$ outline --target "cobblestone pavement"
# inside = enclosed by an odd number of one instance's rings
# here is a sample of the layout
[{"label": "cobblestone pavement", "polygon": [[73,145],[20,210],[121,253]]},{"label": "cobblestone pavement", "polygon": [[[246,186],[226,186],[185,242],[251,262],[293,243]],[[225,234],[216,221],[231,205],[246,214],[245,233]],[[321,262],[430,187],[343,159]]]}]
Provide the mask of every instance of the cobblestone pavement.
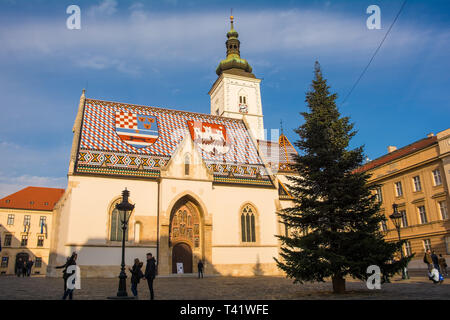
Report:
[{"label": "cobblestone pavement", "polygon": [[[155,299],[170,299],[181,300],[185,299],[202,300],[214,299],[221,300],[239,300],[254,299],[258,300],[277,299],[382,299],[450,299],[450,284],[447,279],[441,284],[434,284],[423,277],[413,277],[408,280],[401,280],[395,277],[390,284],[383,284],[381,290],[368,290],[363,282],[351,279],[347,281],[347,293],[343,295],[333,295],[331,282],[319,283],[293,284],[291,280],[281,277],[260,276],[254,277],[219,277],[215,276],[202,279],[191,277],[160,277],[154,280]],[[59,278],[47,278],[40,276],[28,278],[18,278],[14,276],[0,276],[0,299],[60,299],[62,295],[63,280]],[[74,298],[78,300],[85,299],[104,299],[108,296],[116,295],[119,279],[82,278],[81,289],[75,291]],[[146,281],[142,281],[139,285],[140,299],[148,299],[149,295]],[[127,291],[131,296],[129,280]]]}]

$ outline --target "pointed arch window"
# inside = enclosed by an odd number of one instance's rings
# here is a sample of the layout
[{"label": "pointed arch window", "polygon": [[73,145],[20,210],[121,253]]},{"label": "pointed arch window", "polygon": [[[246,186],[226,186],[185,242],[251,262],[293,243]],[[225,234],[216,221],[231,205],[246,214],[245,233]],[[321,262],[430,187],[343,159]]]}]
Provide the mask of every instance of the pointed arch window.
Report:
[{"label": "pointed arch window", "polygon": [[256,241],[256,211],[253,206],[249,205],[245,205],[241,212],[241,240],[242,242],[251,243],[255,243]]},{"label": "pointed arch window", "polygon": [[[111,206],[110,213],[110,241],[122,241],[123,235],[122,225],[123,215],[125,213],[118,211],[115,207],[116,202]],[[125,237],[125,241],[128,241],[128,234],[126,231]]]}]

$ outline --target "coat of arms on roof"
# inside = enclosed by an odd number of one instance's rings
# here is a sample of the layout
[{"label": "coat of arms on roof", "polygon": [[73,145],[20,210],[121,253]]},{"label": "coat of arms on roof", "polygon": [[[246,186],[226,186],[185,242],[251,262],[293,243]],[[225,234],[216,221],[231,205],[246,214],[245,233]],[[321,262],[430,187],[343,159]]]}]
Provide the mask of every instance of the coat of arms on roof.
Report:
[{"label": "coat of arms on roof", "polygon": [[187,121],[191,137],[196,144],[204,151],[212,156],[221,155],[226,153],[230,150],[229,141],[227,134],[225,125],[204,122],[198,121],[194,121],[190,120]]},{"label": "coat of arms on roof", "polygon": [[117,111],[115,115],[115,126],[116,132],[124,142],[131,145],[136,148],[144,148],[154,143],[157,139],[159,135],[158,129],[157,118],[154,116],[142,115],[130,112],[122,111]]}]

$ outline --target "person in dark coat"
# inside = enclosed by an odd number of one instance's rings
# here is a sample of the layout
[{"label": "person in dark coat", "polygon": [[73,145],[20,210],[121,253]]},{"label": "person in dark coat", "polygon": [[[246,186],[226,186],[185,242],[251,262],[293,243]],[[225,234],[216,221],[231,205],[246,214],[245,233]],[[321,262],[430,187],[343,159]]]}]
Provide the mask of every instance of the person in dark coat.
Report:
[{"label": "person in dark coat", "polygon": [[439,262],[438,262],[439,260],[437,255],[436,255],[434,250],[433,250],[431,255],[432,261],[434,268],[435,268],[440,272]]},{"label": "person in dark coat", "polygon": [[69,273],[67,269],[72,265],[76,265],[76,262],[77,256],[76,252],[73,252],[73,253],[67,260],[65,264],[61,266],[57,266],[56,269],[59,269],[64,268],[62,272],[63,272],[64,288],[64,294],[62,299],[65,300],[68,296],[71,301],[73,298],[73,289],[68,289],[67,286],[67,279],[74,273]]},{"label": "person in dark coat", "polygon": [[140,279],[144,277],[144,274],[143,274],[141,269],[143,265],[143,263],[139,261],[140,260],[136,258],[134,261],[134,264],[132,268],[128,268],[132,275],[131,278],[131,290],[134,296],[137,297],[138,295],[137,286],[140,281]]},{"label": "person in dark coat", "polygon": [[431,255],[431,251],[428,249],[425,254],[424,257],[423,261],[427,264],[428,269],[429,273],[432,269],[433,267],[433,261]]},{"label": "person in dark coat", "polygon": [[198,278],[200,278],[200,275],[202,279],[203,277],[203,270],[204,266],[202,260],[199,260],[198,265]]},{"label": "person in dark coat", "polygon": [[25,277],[27,276],[27,262],[29,262],[24,259],[22,263],[23,264],[22,269],[22,276]]},{"label": "person in dark coat", "polygon": [[27,262],[26,261],[26,266],[27,276],[30,277],[32,269],[34,263],[32,259],[31,260],[31,256]]},{"label": "person in dark coat", "polygon": [[24,263],[22,259],[23,258],[19,258],[16,262],[16,274],[19,278],[23,273]]},{"label": "person in dark coat", "polygon": [[148,285],[150,293],[150,299],[154,301],[153,281],[156,275],[156,261],[154,257],[153,258],[152,253],[148,253],[147,256],[147,262],[145,272],[145,277],[147,280]]}]

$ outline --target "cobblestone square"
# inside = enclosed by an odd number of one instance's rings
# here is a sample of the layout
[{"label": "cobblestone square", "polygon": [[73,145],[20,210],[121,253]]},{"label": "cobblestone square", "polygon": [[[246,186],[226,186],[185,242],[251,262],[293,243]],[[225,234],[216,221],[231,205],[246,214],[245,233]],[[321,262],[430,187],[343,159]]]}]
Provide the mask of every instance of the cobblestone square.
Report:
[{"label": "cobblestone square", "polygon": [[[394,278],[391,283],[383,284],[381,290],[369,290],[363,282],[351,279],[347,280],[347,293],[343,295],[333,295],[331,282],[317,283],[293,284],[291,280],[281,277],[262,276],[250,277],[223,277],[215,276],[202,279],[191,277],[159,277],[154,280],[155,300],[166,300],[170,299],[179,300],[189,299],[196,300],[260,300],[343,299],[362,299],[366,300],[383,299],[450,299],[450,284],[445,281],[441,284],[434,284],[426,278],[415,276],[408,280],[402,280],[398,277]],[[62,295],[63,280],[59,278],[49,278],[38,276],[27,278],[19,278],[12,276],[0,276],[0,300],[26,300],[30,299],[55,300],[61,299]],[[118,285],[118,279],[112,278],[81,278],[81,289],[74,292],[74,299],[78,300],[105,299],[116,294]],[[138,287],[141,300],[150,299],[146,281],[141,281]],[[128,294],[131,296],[129,278],[127,284]]]}]

